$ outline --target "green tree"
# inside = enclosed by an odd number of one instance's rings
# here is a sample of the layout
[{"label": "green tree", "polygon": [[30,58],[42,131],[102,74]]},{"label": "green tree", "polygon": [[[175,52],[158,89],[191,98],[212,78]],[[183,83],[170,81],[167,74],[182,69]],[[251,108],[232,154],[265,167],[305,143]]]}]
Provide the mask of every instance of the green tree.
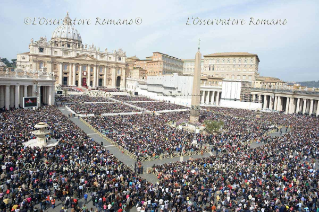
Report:
[{"label": "green tree", "polygon": [[207,120],[203,123],[205,123],[205,130],[210,133],[219,132],[222,128],[224,126],[224,122],[222,121]]}]

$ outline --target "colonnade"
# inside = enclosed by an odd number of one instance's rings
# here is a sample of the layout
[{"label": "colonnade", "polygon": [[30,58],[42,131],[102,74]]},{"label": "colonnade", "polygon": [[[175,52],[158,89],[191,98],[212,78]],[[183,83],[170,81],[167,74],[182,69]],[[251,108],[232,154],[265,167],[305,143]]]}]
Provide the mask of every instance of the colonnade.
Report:
[{"label": "colonnade", "polygon": [[279,111],[283,111],[287,114],[299,113],[319,116],[319,97],[303,94],[295,94],[291,95],[287,94],[261,93],[257,94],[252,94],[253,96],[253,102],[257,102],[262,103],[262,107],[263,109],[267,109]]},{"label": "colonnade", "polygon": [[200,91],[201,99],[201,104],[211,105],[215,105],[218,106],[220,104],[221,92],[222,91],[208,90],[202,90]]},{"label": "colonnade", "polygon": [[13,85],[7,84],[5,85],[0,85],[0,108],[5,108],[7,111],[11,108],[16,108],[23,107],[23,97],[40,97],[40,102],[37,103],[40,107],[42,103],[48,105],[54,105],[55,97],[55,89],[53,85],[49,86],[45,85],[38,85],[34,84],[24,85],[17,84]]}]

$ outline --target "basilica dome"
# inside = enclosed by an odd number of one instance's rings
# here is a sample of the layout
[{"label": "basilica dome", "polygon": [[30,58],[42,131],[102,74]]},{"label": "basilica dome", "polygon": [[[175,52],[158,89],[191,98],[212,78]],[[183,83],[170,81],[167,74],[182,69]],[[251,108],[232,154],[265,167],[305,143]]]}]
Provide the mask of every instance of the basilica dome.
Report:
[{"label": "basilica dome", "polygon": [[71,22],[71,20],[68,14],[68,12],[65,18],[64,17],[63,25],[57,27],[54,31],[52,36],[52,40],[59,40],[65,39],[82,42],[82,40],[81,36],[77,30],[74,27]]}]

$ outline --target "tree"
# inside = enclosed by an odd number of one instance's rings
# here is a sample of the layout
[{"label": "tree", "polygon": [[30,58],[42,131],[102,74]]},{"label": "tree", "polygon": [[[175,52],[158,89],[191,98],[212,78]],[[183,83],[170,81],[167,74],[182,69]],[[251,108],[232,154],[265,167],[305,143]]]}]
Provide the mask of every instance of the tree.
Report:
[{"label": "tree", "polygon": [[219,132],[222,128],[224,126],[224,122],[222,121],[207,120],[204,122],[206,127],[205,128],[206,131],[210,133]]}]

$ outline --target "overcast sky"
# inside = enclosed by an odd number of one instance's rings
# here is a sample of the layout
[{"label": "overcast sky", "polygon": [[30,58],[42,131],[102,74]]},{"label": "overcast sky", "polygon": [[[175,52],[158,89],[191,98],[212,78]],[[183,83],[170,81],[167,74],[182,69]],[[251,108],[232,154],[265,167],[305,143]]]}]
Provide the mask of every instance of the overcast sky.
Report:
[{"label": "overcast sky", "polygon": [[[311,0],[263,1],[253,0],[194,1],[176,0],[142,1],[105,0],[101,1],[74,0],[37,1],[33,0],[23,1],[8,0],[1,1],[0,14],[0,57],[11,59],[16,58],[16,54],[29,51],[28,46],[32,37],[35,41],[44,36],[50,39],[56,26],[39,25],[38,17],[43,17],[49,19],[62,19],[68,11],[71,19],[91,19],[90,25],[76,26],[82,37],[83,44],[93,44],[103,50],[107,47],[109,51],[121,48],[126,52],[127,56],[136,56],[142,59],[156,51],[162,52],[183,59],[194,58],[198,44],[198,39],[201,38],[201,51],[204,55],[219,52],[247,52],[259,54],[260,62],[259,72],[263,76],[271,76],[280,78],[287,81],[300,81],[319,80],[319,68],[318,64],[319,58],[319,20],[319,0]],[[188,17],[207,19],[244,19],[247,23],[242,26],[230,26],[213,25],[209,26],[191,25],[186,25]],[[97,17],[101,19],[135,19],[140,17],[143,23],[139,25],[94,25]],[[255,19],[287,19],[287,25],[269,26],[258,26],[248,25],[251,17]],[[36,19],[37,25],[26,25],[23,20],[28,17]]]}]

